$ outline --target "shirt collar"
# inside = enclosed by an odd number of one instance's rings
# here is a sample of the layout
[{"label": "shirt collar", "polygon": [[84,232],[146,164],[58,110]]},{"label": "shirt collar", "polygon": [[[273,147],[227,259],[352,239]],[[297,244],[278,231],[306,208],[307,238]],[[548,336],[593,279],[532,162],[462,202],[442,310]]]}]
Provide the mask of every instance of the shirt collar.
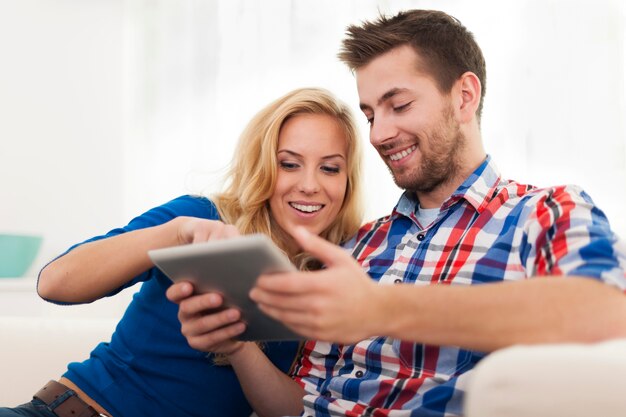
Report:
[{"label": "shirt collar", "polygon": [[[478,168],[472,173],[442,205],[441,210],[445,210],[463,198],[480,213],[487,205],[493,197],[494,191],[497,185],[500,181],[500,172],[489,154]],[[400,198],[394,212],[411,218],[420,204],[414,192],[405,191]]]}]

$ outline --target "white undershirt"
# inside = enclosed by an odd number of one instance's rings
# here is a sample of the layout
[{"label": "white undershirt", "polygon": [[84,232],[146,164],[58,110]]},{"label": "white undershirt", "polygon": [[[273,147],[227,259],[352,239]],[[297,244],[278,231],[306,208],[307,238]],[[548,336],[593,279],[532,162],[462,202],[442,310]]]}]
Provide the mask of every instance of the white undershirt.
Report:
[{"label": "white undershirt", "polygon": [[426,227],[432,223],[437,217],[439,213],[440,208],[423,209],[425,208],[418,207],[416,217],[419,223],[424,227]]}]

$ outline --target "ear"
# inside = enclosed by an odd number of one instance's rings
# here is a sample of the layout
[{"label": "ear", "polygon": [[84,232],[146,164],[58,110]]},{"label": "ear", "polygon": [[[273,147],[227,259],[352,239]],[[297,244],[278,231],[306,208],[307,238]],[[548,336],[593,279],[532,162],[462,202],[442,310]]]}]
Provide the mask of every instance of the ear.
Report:
[{"label": "ear", "polygon": [[461,76],[456,82],[453,88],[455,98],[456,110],[458,113],[459,120],[463,123],[469,123],[476,115],[480,102],[481,94],[481,84],[479,78],[472,72],[468,71],[461,75]]}]

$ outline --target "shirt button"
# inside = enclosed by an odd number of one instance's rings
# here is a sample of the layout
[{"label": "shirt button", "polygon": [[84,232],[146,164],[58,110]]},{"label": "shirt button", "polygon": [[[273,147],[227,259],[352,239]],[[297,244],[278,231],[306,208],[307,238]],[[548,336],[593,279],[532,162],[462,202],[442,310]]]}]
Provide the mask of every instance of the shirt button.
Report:
[{"label": "shirt button", "polygon": [[355,376],[358,378],[362,378],[364,374],[363,373],[363,372],[359,370],[359,372],[358,370],[355,374]]},{"label": "shirt button", "polygon": [[402,279],[396,278],[394,281],[395,284],[398,284],[403,282]]},{"label": "shirt button", "polygon": [[421,233],[417,235],[417,239],[420,241],[423,241],[425,237],[425,235]]}]

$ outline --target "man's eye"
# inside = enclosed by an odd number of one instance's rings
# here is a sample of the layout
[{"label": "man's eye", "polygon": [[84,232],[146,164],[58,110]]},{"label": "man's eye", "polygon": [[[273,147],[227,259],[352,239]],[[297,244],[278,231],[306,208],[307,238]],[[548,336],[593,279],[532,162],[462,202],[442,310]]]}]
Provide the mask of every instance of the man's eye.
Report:
[{"label": "man's eye", "polygon": [[367,121],[368,125],[371,125],[369,126],[373,125],[374,121],[374,119],[372,116],[371,118],[367,118]]},{"label": "man's eye", "polygon": [[412,101],[405,104],[399,106],[393,107],[393,110],[396,112],[401,112],[405,110],[409,107],[412,102]]}]

